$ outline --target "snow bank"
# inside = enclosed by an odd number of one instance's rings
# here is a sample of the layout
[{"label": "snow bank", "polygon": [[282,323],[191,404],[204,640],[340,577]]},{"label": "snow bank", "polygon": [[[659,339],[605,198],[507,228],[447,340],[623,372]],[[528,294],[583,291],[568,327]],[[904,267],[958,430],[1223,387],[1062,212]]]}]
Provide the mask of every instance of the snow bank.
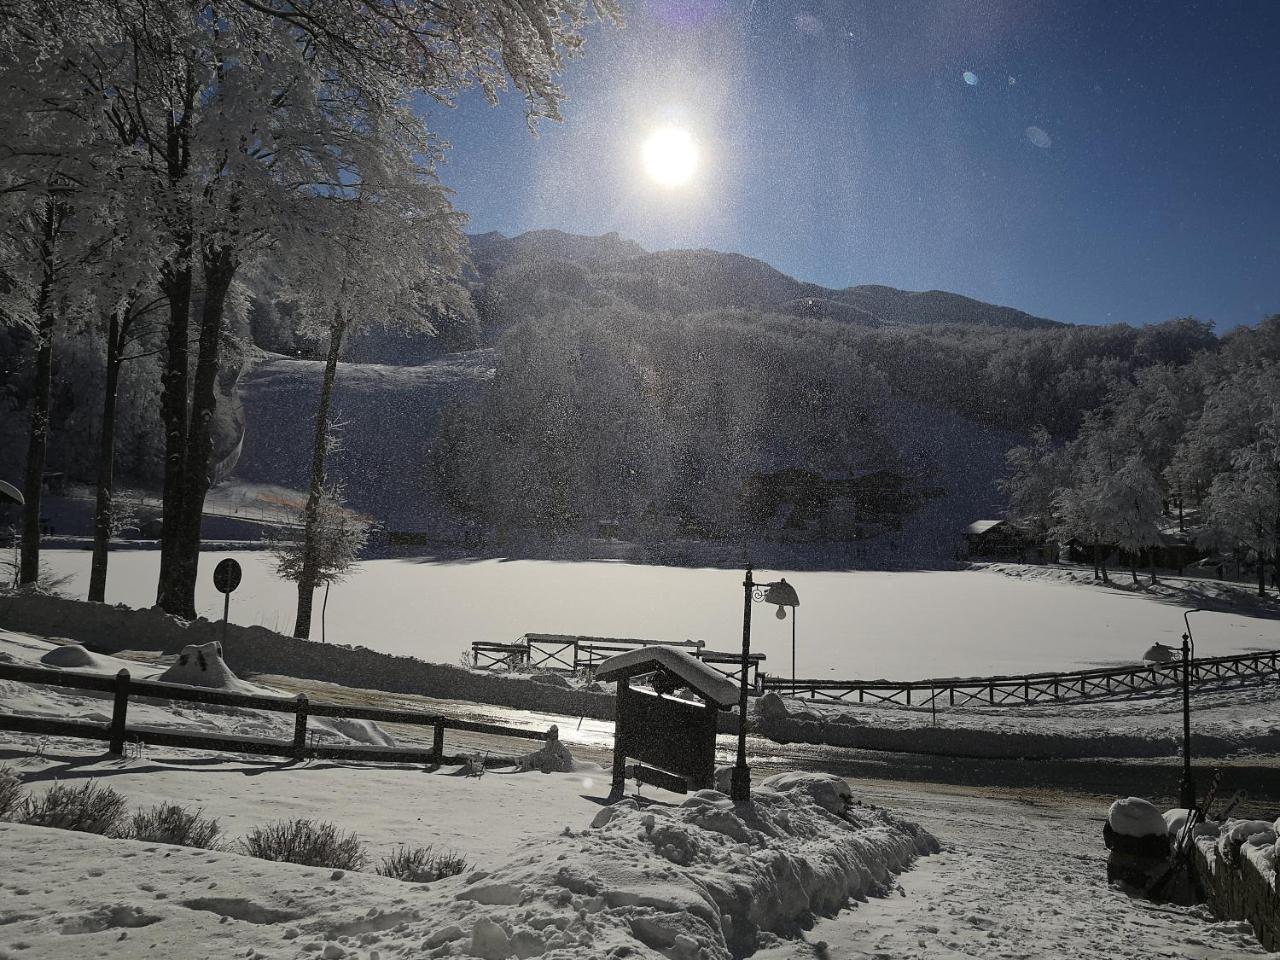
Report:
[{"label": "snow bank", "polygon": [[[601,812],[593,829],[559,838],[547,848],[491,873],[480,871],[468,878],[454,898],[459,906],[437,918],[427,941],[449,941],[449,954],[491,957],[532,956],[548,952],[567,957],[633,956],[723,960],[755,950],[760,932],[793,933],[815,915],[834,914],[849,898],[884,893],[894,873],[908,867],[917,855],[937,850],[932,836],[885,813],[854,809],[845,819],[823,809],[797,783],[797,789],[758,791],[750,806],[738,807],[717,791],[699,791],[678,807],[654,806],[640,810],[629,800]],[[455,936],[470,929],[470,939]]]},{"label": "snow bank", "polygon": [[[897,873],[938,846],[928,833],[885,812],[855,806],[842,818],[815,803],[800,778],[787,789],[760,790],[749,805],[738,807],[716,791],[702,791],[677,806],[654,805],[642,810],[631,800],[610,808],[600,827],[519,837],[520,854],[478,866],[472,873],[421,886],[375,876],[260,861],[233,854],[59,832],[0,823],[0,885],[8,902],[0,929],[0,951],[27,949],[31,956],[144,958],[214,956],[268,958],[478,957],[487,960],[547,956],[570,960],[630,957],[639,960],[729,960],[755,951],[763,934],[795,935],[816,916],[835,913],[851,898],[885,894]],[[459,793],[473,791],[476,781],[442,777],[437,782]]]},{"label": "snow bank", "polygon": [[[529,679],[466,670],[456,666],[382,653],[366,648],[296,639],[258,626],[226,625],[224,659],[238,674],[269,674],[324,681],[347,686],[504,705],[577,717],[613,720],[615,700],[611,694],[532,683]],[[201,619],[187,623],[156,608],[136,609],[49,596],[9,594],[0,596],[0,624],[9,629],[44,636],[64,637],[110,651],[137,650],[177,653],[188,646],[201,646],[222,640],[224,625]]]}]

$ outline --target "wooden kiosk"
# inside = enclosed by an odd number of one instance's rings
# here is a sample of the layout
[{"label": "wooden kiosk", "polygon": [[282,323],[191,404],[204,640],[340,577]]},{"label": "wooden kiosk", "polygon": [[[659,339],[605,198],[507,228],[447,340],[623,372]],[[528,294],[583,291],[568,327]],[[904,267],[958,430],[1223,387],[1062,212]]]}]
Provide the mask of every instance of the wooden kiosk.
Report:
[{"label": "wooden kiosk", "polygon": [[[630,772],[641,781],[679,793],[714,787],[717,714],[738,701],[739,688],[724,675],[681,650],[664,646],[651,646],[628,651],[603,661],[596,670],[596,680],[617,682],[615,737],[611,798],[622,798],[628,776],[627,758],[638,762]],[[632,679],[652,674],[652,690],[631,686]],[[674,697],[673,692],[684,687],[693,693],[697,701]]]}]

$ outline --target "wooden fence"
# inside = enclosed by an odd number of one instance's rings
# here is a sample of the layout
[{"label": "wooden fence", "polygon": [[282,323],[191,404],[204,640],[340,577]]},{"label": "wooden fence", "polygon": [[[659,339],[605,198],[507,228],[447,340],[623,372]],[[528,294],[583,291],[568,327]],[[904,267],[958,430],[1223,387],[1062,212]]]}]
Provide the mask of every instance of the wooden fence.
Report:
[{"label": "wooden fence", "polygon": [[[611,656],[645,646],[664,646],[683,649],[737,683],[741,677],[741,653],[707,650],[703,641],[669,641],[528,633],[513,643],[504,643],[477,641],[472,644],[473,665],[480,669],[517,669],[575,673],[580,670],[590,670]],[[765,659],[765,654],[753,653],[748,657],[748,682],[753,685],[759,685],[760,665]]]},{"label": "wooden fence", "polygon": [[[1178,660],[1164,664],[1145,663],[1138,666],[1010,676],[928,680],[908,682],[789,679],[767,676],[759,683],[764,690],[806,696],[815,700],[871,702],[923,707],[962,706],[976,702],[985,705],[1010,705],[1129,697],[1180,687],[1182,680],[1182,662]],[[1193,660],[1191,664],[1192,684],[1244,684],[1280,680],[1280,650]]]},{"label": "wooden fence", "polygon": [[[445,755],[445,731],[449,729],[498,736],[546,741],[547,733],[495,724],[468,721],[420,712],[313,702],[301,694],[294,698],[248,695],[190,686],[132,679],[126,669],[111,677],[0,663],[0,679],[110,693],[114,698],[111,722],[106,724],[0,713],[0,729],[107,741],[111,753],[124,754],[126,742],[284,757],[299,760],[313,758],[437,764],[461,759]],[[128,724],[129,698],[150,698],[186,703],[209,704],[292,714],[294,718],[294,737],[287,741],[220,733],[214,734]],[[307,734],[309,717],[349,718],[434,728],[431,750],[348,744],[321,744]]]}]

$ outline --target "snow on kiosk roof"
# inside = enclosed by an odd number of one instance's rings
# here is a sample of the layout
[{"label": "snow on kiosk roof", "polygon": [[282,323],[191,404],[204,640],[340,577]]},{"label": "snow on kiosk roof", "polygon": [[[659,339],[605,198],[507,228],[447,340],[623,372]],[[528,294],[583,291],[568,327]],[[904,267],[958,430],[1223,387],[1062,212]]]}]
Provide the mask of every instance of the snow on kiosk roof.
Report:
[{"label": "snow on kiosk roof", "polygon": [[660,666],[678,677],[706,700],[722,708],[728,708],[738,701],[739,692],[735,684],[722,674],[681,650],[660,646],[641,647],[616,655],[601,662],[595,672],[596,679],[603,681],[613,681],[652,672]]}]

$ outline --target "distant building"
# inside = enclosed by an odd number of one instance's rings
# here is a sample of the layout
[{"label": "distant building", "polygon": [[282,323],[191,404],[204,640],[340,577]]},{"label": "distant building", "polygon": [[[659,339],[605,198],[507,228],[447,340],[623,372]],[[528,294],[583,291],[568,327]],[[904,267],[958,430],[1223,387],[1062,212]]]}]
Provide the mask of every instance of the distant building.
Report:
[{"label": "distant building", "polygon": [[1024,531],[1007,519],[976,520],[970,524],[966,531],[966,543],[970,558],[1022,561],[1030,544]]}]

